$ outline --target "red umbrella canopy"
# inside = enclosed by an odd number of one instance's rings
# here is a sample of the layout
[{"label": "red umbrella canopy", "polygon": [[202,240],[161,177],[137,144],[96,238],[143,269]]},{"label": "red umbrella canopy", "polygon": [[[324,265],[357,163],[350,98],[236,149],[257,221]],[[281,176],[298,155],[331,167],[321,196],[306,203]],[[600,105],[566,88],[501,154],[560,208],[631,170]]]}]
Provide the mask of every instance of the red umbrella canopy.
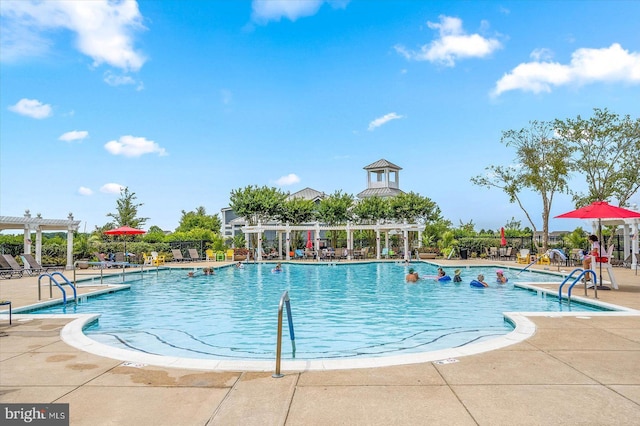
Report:
[{"label": "red umbrella canopy", "polygon": [[501,227],[500,233],[501,239],[501,244],[502,246],[506,246],[507,245],[507,241],[505,237],[505,234],[504,227]]},{"label": "red umbrella canopy", "polygon": [[109,235],[133,235],[144,234],[146,231],[126,226],[121,227],[110,230],[104,232],[104,234]]},{"label": "red umbrella canopy", "polygon": [[596,219],[615,219],[640,218],[640,213],[612,205],[604,201],[596,201],[591,204],[573,211],[556,216],[556,218]]},{"label": "red umbrella canopy", "polygon": [[311,232],[309,229],[307,235],[307,239],[306,248],[307,248],[311,249],[313,246],[313,241],[311,239]]}]

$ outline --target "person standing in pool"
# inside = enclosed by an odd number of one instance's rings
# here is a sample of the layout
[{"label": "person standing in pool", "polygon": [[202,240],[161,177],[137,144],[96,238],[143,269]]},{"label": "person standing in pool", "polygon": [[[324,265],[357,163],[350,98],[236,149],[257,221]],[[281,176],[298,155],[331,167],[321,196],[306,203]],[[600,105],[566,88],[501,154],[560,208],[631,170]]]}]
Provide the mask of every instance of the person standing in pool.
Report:
[{"label": "person standing in pool", "polygon": [[496,271],[497,278],[496,279],[499,284],[505,284],[508,280],[509,279],[505,276],[504,275],[504,271],[501,269],[500,269]]},{"label": "person standing in pool", "polygon": [[454,272],[454,276],[453,281],[457,283],[462,282],[462,279],[460,275],[461,274],[461,270],[460,269],[456,269]]},{"label": "person standing in pool", "polygon": [[410,268],[405,278],[407,282],[416,282],[419,280],[419,276],[417,272],[412,268]]}]

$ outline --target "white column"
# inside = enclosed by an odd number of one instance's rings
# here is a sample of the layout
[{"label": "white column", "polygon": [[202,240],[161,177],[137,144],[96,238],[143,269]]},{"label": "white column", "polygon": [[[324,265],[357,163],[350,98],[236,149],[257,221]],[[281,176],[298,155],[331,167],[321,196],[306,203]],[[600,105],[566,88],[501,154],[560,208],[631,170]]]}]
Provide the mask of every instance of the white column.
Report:
[{"label": "white column", "polygon": [[283,245],[282,236],[282,231],[277,231],[278,239],[278,259],[281,260],[282,260],[282,250],[283,248],[282,243]]},{"label": "white column", "polygon": [[317,221],[315,225],[315,244],[316,260],[320,261],[320,225],[318,221]]},{"label": "white column", "polygon": [[259,221],[258,220],[257,233],[258,231],[257,238],[258,243],[256,244],[259,246],[255,248],[256,252],[256,253],[255,257],[257,261],[261,261],[262,259],[262,231],[261,222]]},{"label": "white column", "polygon": [[66,269],[69,270],[73,270],[73,230],[68,228],[67,233],[67,260]]},{"label": "white column", "polygon": [[421,248],[422,246],[422,231],[418,231],[418,248]]},{"label": "white column", "polygon": [[626,223],[623,226],[623,249],[622,260],[626,259],[626,258],[630,253],[631,246],[630,235],[630,225]]},{"label": "white column", "polygon": [[348,251],[347,260],[351,260],[352,259],[353,241],[353,237],[352,232],[350,228],[350,224],[348,222],[346,226],[347,240],[347,249]]},{"label": "white column", "polygon": [[380,235],[380,231],[378,227],[376,225],[376,259],[379,260],[381,259],[381,248]]},{"label": "white column", "polygon": [[25,225],[24,234],[23,249],[23,253],[31,253],[31,245],[32,243],[30,238],[31,238],[29,225]]},{"label": "white column", "polygon": [[409,247],[408,232],[406,229],[406,221],[404,222],[405,228],[404,230],[403,228],[404,246],[404,260],[409,262],[410,258]]},{"label": "white column", "polygon": [[285,249],[286,255],[286,259],[287,261],[291,259],[290,252],[291,249],[290,244],[290,239],[291,235],[290,234],[291,232],[289,228],[289,226],[287,223],[286,234]]},{"label": "white column", "polygon": [[35,258],[38,263],[42,264],[42,231],[39,225],[36,231],[36,241]]}]

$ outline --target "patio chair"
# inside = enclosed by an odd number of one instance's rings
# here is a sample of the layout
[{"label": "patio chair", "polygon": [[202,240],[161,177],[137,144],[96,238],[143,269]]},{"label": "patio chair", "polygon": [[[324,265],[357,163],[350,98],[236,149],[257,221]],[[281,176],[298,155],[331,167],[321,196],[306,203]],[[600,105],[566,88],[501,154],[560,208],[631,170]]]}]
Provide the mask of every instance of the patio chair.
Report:
[{"label": "patio chair", "polygon": [[235,252],[234,249],[228,249],[226,250],[225,259],[223,260],[230,261],[234,261]]},{"label": "patio chair", "polygon": [[172,254],[173,256],[173,260],[178,262],[182,262],[186,260],[179,249],[171,249]]},{"label": "patio chair", "polygon": [[28,272],[23,267],[19,265],[13,256],[9,254],[4,254],[2,255],[3,263],[3,267],[4,269],[6,264],[6,269],[10,268],[12,270],[14,275],[18,275],[19,277],[23,277],[24,272]]},{"label": "patio chair", "polygon": [[530,253],[529,249],[522,249],[517,253],[516,254],[516,262],[522,264],[526,264],[530,263]]},{"label": "patio chair", "polygon": [[490,247],[490,250],[489,255],[490,259],[494,260],[498,258],[498,248],[496,247]]},{"label": "patio chair", "polygon": [[190,257],[190,260],[194,261],[201,260],[201,258],[197,250],[198,249],[188,249],[188,253]]},{"label": "patio chair", "polygon": [[316,258],[316,252],[313,250],[308,248],[306,249],[305,249],[303,258],[306,259],[312,259],[312,260]]},{"label": "patio chair", "polygon": [[[15,260],[11,255],[7,254],[3,254],[0,258],[0,277],[5,278],[11,278],[16,277],[20,278],[23,276],[24,270]],[[14,266],[8,262],[6,256],[10,257],[13,261]]]},{"label": "patio chair", "polygon": [[[61,269],[60,267],[52,266],[44,266],[37,262],[33,255],[24,253],[21,256],[25,265],[25,270],[28,269],[32,270],[32,273],[36,273],[47,272],[52,271],[57,269]],[[27,269],[26,265],[30,266]]]},{"label": "patio chair", "polygon": [[303,250],[301,249],[295,249],[294,252],[294,259],[303,259],[305,256],[305,254]]},{"label": "patio chair", "polygon": [[208,261],[206,262],[215,261],[215,254],[213,250],[212,249],[208,249],[206,250],[205,251],[205,260]]},{"label": "patio chair", "polygon": [[151,254],[147,255],[147,254],[143,252],[142,254],[143,258],[143,265],[146,266],[152,266],[153,264],[153,258]]},{"label": "patio chair", "polygon": [[159,255],[158,252],[152,251],[151,254],[152,260],[152,264],[153,266],[157,266],[164,265],[165,263],[165,256],[163,255]]},{"label": "patio chair", "polygon": [[608,247],[607,251],[604,256],[592,256],[591,269],[597,272],[602,268],[606,270],[608,274],[613,287],[616,291],[619,288],[613,271],[612,265],[610,261],[613,254],[614,246],[612,245]]}]

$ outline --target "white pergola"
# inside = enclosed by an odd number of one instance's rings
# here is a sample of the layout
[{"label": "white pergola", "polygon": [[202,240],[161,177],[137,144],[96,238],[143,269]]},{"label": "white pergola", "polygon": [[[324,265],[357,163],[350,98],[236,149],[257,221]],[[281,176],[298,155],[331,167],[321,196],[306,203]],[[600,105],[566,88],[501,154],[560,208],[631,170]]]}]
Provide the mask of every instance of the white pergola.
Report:
[{"label": "white pergola", "polygon": [[[276,231],[278,237],[279,253],[282,253],[283,249],[286,254],[286,260],[290,260],[290,244],[292,231],[310,231],[314,234],[313,239],[316,253],[320,252],[320,231],[326,231],[337,230],[346,231],[347,237],[347,241],[348,259],[350,260],[353,249],[353,232],[359,230],[374,230],[376,233],[376,259],[381,259],[381,233],[385,235],[385,247],[389,247],[389,234],[395,232],[402,232],[404,239],[404,260],[410,260],[408,232],[418,232],[418,244],[421,245],[421,235],[425,228],[425,225],[402,223],[388,223],[366,224],[327,225],[317,222],[299,225],[279,224],[268,224],[264,225],[259,222],[258,225],[253,226],[249,225],[245,225],[241,227],[242,232],[246,234],[257,234],[258,238],[258,247],[262,247],[262,233],[265,231]],[[262,261],[262,250],[257,250],[256,256],[256,260]],[[285,236],[285,243],[283,248],[283,236]],[[246,240],[248,245],[249,239]]]},{"label": "white pergola", "polygon": [[32,244],[31,237],[32,232],[36,232],[35,251],[35,258],[40,264],[42,257],[42,231],[67,231],[67,260],[66,269],[73,269],[73,232],[78,230],[81,221],[76,221],[70,212],[67,219],[43,219],[39,213],[36,217],[32,217],[28,209],[23,217],[18,217],[0,216],[0,230],[15,229],[22,229],[24,233],[24,242],[23,253],[31,253]]}]

